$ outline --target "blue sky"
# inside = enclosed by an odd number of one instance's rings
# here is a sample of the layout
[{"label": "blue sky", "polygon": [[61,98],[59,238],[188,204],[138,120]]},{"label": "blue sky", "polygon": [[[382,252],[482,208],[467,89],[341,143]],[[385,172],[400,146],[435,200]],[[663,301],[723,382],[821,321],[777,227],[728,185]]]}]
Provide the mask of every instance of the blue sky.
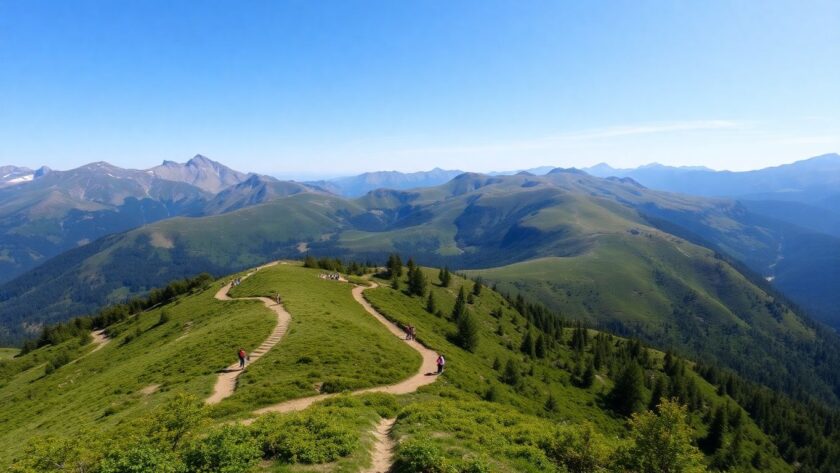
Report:
[{"label": "blue sky", "polygon": [[376,169],[421,170],[436,166],[483,171],[517,169],[542,165],[585,166],[604,161],[621,168],[655,161],[677,165],[704,165],[720,169],[752,169],[840,150],[840,1],[622,1],[600,2],[478,1],[360,2],[74,1],[0,0],[0,163],[65,169],[98,159],[133,168],[150,167],[165,159],[183,161],[199,152],[239,169],[300,177],[348,174]]}]

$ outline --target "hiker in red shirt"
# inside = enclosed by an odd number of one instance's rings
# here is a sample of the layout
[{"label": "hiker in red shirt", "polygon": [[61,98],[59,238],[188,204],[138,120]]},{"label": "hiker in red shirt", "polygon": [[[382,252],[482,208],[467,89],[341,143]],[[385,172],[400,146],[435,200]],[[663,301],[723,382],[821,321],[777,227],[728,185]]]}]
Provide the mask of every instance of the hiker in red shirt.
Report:
[{"label": "hiker in red shirt", "polygon": [[240,348],[238,352],[239,364],[240,369],[244,369],[247,357],[247,353],[245,352],[244,348]]}]

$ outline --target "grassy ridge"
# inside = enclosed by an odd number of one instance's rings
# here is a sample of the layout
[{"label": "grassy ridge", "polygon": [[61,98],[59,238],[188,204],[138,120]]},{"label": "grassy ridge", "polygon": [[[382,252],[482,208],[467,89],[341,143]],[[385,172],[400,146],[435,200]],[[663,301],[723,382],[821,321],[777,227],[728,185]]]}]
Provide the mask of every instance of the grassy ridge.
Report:
[{"label": "grassy ridge", "polygon": [[279,291],[284,305],[292,317],[288,332],[278,345],[240,376],[236,393],[218,407],[220,412],[240,411],[296,398],[313,395],[319,392],[338,392],[394,383],[413,374],[420,366],[420,355],[392,335],[354,300],[351,293],[352,286],[319,278],[320,270],[303,268],[297,265],[281,264],[262,270],[231,291],[231,297],[270,296]]}]

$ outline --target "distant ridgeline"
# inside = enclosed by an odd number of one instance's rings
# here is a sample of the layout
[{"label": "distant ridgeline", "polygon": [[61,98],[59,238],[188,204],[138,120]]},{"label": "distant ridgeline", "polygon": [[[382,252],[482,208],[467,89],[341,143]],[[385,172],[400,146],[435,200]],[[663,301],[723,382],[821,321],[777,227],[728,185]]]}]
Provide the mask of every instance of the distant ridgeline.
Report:
[{"label": "distant ridgeline", "polygon": [[135,297],[124,303],[114,304],[101,309],[96,315],[79,317],[73,319],[68,322],[45,326],[38,338],[25,341],[19,356],[24,355],[35,349],[48,345],[56,345],[73,338],[80,337],[86,340],[92,330],[104,329],[142,311],[170,302],[177,297],[191,292],[195,290],[205,290],[214,279],[210,274],[202,273],[194,277],[173,281],[163,288],[156,288],[150,291],[146,297]]},{"label": "distant ridgeline", "polygon": [[[304,265],[278,265],[260,271],[235,290],[249,297],[279,290],[295,319],[299,310],[321,313],[320,305],[347,297],[348,286],[318,279],[316,270],[342,272],[352,279],[371,274],[381,287],[364,291],[369,302],[393,322],[416,325],[420,342],[445,354],[449,362],[442,378],[420,394],[392,397],[341,398],[288,417],[268,416],[247,427],[229,423],[288,390],[311,393],[311,385],[273,372],[314,373],[324,369],[348,370],[355,357],[340,356],[341,344],[329,343],[317,345],[338,352],[324,359],[295,351],[295,338],[283,339],[273,357],[291,357],[289,362],[258,363],[246,372],[241,388],[246,393],[209,410],[194,396],[164,391],[149,405],[128,378],[98,394],[97,406],[83,401],[78,409],[90,409],[94,425],[109,421],[109,430],[89,430],[68,438],[37,440],[12,471],[47,472],[40,460],[72,460],[110,472],[132,464],[162,471],[251,471],[260,459],[284,465],[338,462],[352,472],[363,466],[365,451],[358,443],[377,416],[396,417],[396,472],[568,471],[664,471],[823,472],[840,463],[840,412],[819,402],[795,400],[713,365],[690,363],[673,352],[661,353],[638,341],[591,329],[585,321],[568,319],[519,293],[502,295],[478,277],[469,280],[444,268],[430,270],[392,253],[384,266],[336,259],[307,257]],[[111,363],[137,364],[150,354],[176,343],[193,364],[188,370],[169,357],[155,368],[185,383],[197,382],[181,374],[191,369],[205,377],[204,358],[231,344],[229,330],[263,326],[252,322],[191,334],[190,327],[239,320],[237,313],[208,306],[220,284],[205,274],[174,282],[144,298],[104,308],[92,316],[45,328],[40,339],[26,343],[26,353],[0,363],[0,400],[46,413],[55,406],[43,384],[81,369],[94,378]],[[106,365],[96,360],[98,353],[78,359],[92,329],[105,329],[113,341]],[[325,337],[351,326],[335,312],[321,322],[312,316],[299,324],[324,324]],[[14,429],[27,414],[12,409],[0,415],[0,430]],[[272,393],[256,391],[250,402],[246,392],[274,382]],[[61,405],[77,405],[72,391],[62,394]],[[330,385],[352,387],[355,379],[332,379]],[[60,357],[79,361],[76,368],[52,361]],[[660,455],[660,442],[671,442],[670,455]],[[17,388],[20,376],[32,379],[30,387]],[[36,419],[42,425],[56,427],[47,418]],[[133,422],[137,416],[154,419],[150,422]],[[31,436],[45,426],[20,435]],[[113,358],[128,349],[130,356]],[[242,310],[255,306],[232,304]],[[94,382],[79,377],[75,383]]]}]

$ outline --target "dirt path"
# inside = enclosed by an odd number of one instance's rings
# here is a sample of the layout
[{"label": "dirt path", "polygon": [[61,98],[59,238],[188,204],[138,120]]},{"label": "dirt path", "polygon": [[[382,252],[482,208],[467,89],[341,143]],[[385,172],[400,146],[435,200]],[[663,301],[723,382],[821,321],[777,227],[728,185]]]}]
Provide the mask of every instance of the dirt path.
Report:
[{"label": "dirt path", "polygon": [[89,354],[97,351],[104,347],[108,343],[109,343],[111,339],[107,337],[104,329],[92,332],[91,335],[93,339],[92,343],[96,345],[95,347]]},{"label": "dirt path", "polygon": [[[277,317],[277,324],[267,339],[257,348],[249,354],[249,364],[255,362],[279,342],[287,331],[291,318],[290,314],[286,311],[282,304],[278,304],[275,300],[265,297],[244,297],[236,300],[260,300],[265,306],[274,311]],[[239,367],[238,363],[234,363],[221,371],[218,377],[212,395],[204,401],[208,404],[215,404],[232,395],[235,390],[238,378],[244,372]],[[218,291],[215,296],[216,300],[227,301],[232,300],[228,295],[232,282],[227,284]],[[261,269],[278,264],[274,262],[259,267],[245,275],[242,281]]]},{"label": "dirt path", "polygon": [[[415,340],[403,341],[422,355],[422,365],[416,374],[396,384],[381,386],[354,391],[350,393],[354,395],[372,393],[406,394],[416,391],[419,387],[433,383],[437,380],[436,371],[436,364],[437,354]],[[333,397],[339,394],[322,394],[314,396],[286,401],[257,410],[253,413],[259,415],[271,412],[292,412],[302,410],[319,401]],[[379,287],[375,282],[370,287],[355,286],[352,291],[353,298],[370,314],[386,327],[391,333],[400,338],[404,339],[404,331],[394,324],[373,308],[363,295],[364,290]],[[251,423],[254,419],[248,419],[245,423]]]},{"label": "dirt path", "polygon": [[387,473],[390,469],[393,463],[393,456],[395,444],[393,440],[390,436],[390,432],[396,420],[397,419],[382,419],[374,431],[373,434],[376,441],[374,445],[372,461],[372,465],[368,468],[360,473]]}]

